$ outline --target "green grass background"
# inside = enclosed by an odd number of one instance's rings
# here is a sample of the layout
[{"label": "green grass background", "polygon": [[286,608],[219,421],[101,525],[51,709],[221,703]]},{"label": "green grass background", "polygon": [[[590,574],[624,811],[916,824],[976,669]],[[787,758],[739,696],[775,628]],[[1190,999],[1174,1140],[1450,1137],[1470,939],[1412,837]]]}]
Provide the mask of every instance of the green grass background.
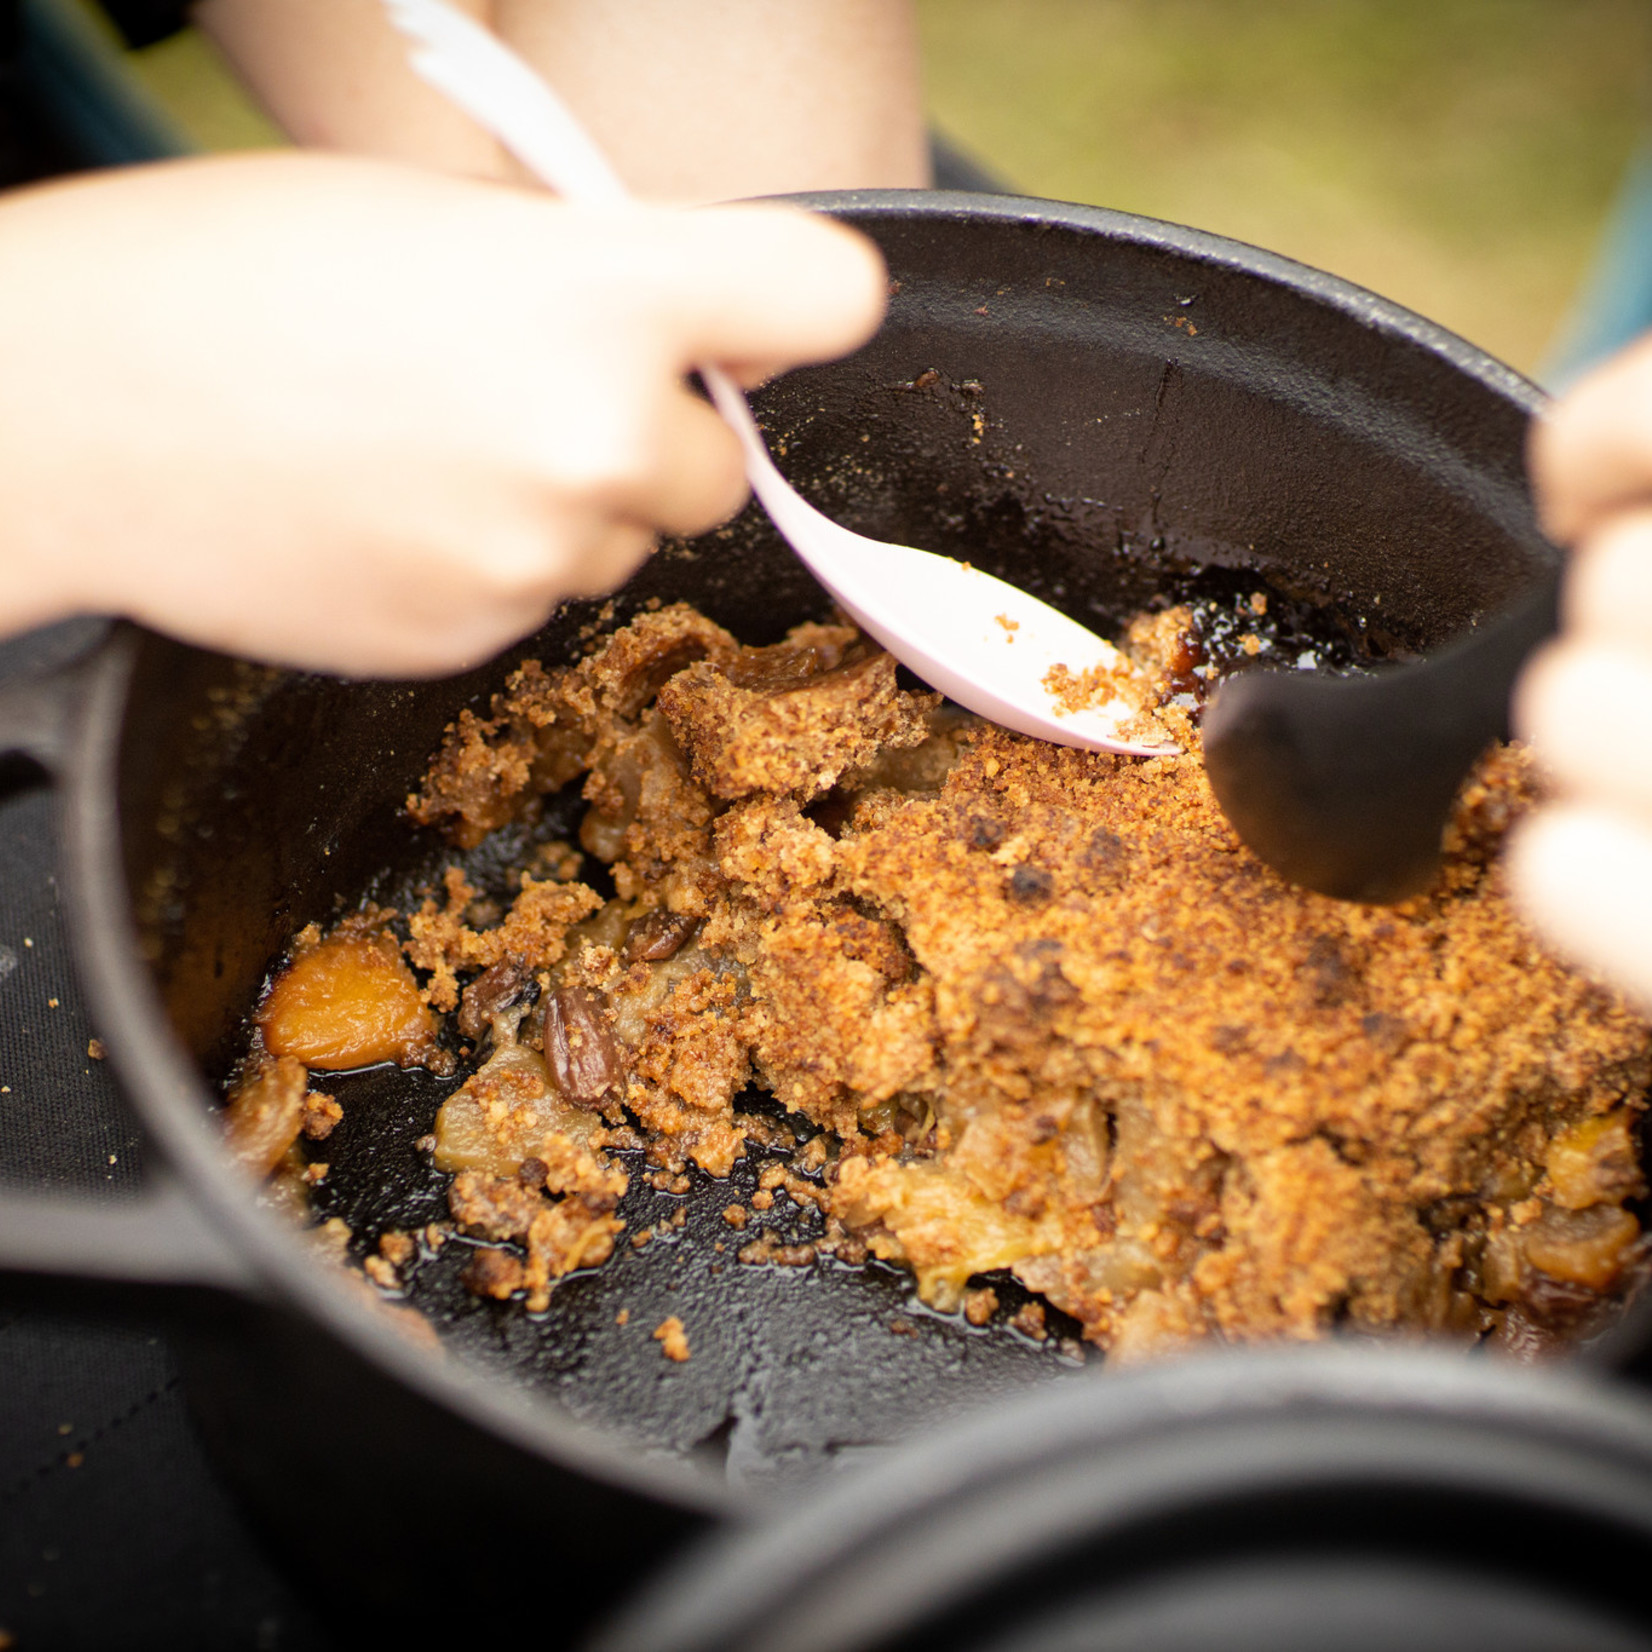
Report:
[{"label": "green grass background", "polygon": [[1646,117],[1652,10],[1641,0],[919,0],[933,113],[945,131],[1025,192],[1131,210],[1236,236],[1344,275],[1429,315],[1526,371],[1535,370],[1588,264],[1606,211]]}]

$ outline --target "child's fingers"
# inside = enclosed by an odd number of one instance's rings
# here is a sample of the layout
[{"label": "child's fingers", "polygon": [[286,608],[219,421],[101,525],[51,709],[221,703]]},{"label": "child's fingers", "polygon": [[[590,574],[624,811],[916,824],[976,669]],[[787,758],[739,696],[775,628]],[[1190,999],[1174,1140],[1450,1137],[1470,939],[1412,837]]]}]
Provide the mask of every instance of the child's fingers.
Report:
[{"label": "child's fingers", "polygon": [[1564,619],[1568,633],[1652,653],[1652,507],[1643,507],[1609,518],[1577,547],[1565,578]]},{"label": "child's fingers", "polygon": [[685,369],[703,361],[740,364],[744,378],[755,368],[772,373],[780,367],[835,358],[863,344],[876,329],[886,304],[886,273],[878,250],[861,234],[818,216],[781,208],[737,207],[674,214],[662,253],[671,259],[672,279],[657,301],[658,312]]},{"label": "child's fingers", "polygon": [[1543,651],[1526,669],[1516,691],[1515,721],[1561,789],[1590,801],[1608,804],[1652,819],[1652,743],[1646,739],[1647,708],[1652,705],[1652,653],[1609,644],[1563,641]]},{"label": "child's fingers", "polygon": [[647,483],[638,492],[631,506],[639,517],[666,534],[689,537],[708,531],[734,514],[745,501],[747,489],[739,440],[713,407],[686,389],[671,391],[658,440],[658,461]]},{"label": "child's fingers", "polygon": [[1533,427],[1529,445],[1529,462],[1545,531],[1560,542],[1571,543],[1614,512],[1652,500],[1652,338],[1646,338],[1589,375]]},{"label": "child's fingers", "polygon": [[1565,954],[1589,969],[1597,970],[1645,1006],[1652,1007],[1652,888],[1652,828],[1607,809],[1565,804],[1548,807],[1515,830],[1507,854],[1508,876],[1517,899],[1540,930]]}]

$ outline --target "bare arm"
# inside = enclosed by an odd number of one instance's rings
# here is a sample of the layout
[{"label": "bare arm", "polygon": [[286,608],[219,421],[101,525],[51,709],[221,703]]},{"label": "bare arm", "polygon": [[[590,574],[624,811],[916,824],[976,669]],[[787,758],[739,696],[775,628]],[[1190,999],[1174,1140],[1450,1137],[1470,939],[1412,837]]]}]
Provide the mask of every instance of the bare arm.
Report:
[{"label": "bare arm", "polygon": [[499,30],[543,71],[593,132],[633,188],[648,198],[684,202],[814,189],[921,186],[929,182],[916,23],[906,0],[494,0]]},{"label": "bare arm", "polygon": [[[460,0],[465,10],[494,27],[543,71],[607,150],[630,185],[646,199],[686,203],[826,188],[923,186],[929,179],[916,25],[911,0]],[[484,176],[515,175],[494,144],[428,90],[407,67],[405,49],[375,0],[202,0],[195,14],[278,121],[302,144],[387,156]]]},{"label": "bare arm", "polygon": [[[276,122],[300,145],[400,161],[482,178],[508,175],[509,169],[497,143],[411,72],[404,40],[388,25],[380,0],[201,0],[192,13]],[[491,0],[452,0],[456,6],[485,22],[491,22]]]}]

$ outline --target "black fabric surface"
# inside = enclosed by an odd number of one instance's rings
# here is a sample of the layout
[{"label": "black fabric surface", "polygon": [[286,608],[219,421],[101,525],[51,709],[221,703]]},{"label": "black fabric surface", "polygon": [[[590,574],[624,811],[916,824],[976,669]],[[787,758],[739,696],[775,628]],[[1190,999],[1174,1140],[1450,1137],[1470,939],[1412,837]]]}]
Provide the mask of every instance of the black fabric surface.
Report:
[{"label": "black fabric surface", "polygon": [[[166,1337],[164,1295],[99,1291],[0,1276],[0,1628],[20,1652],[54,1649],[265,1649],[269,1652],[320,1652],[325,1643],[311,1614],[278,1575],[215,1477],[190,1424]],[[141,1138],[105,1066],[87,1054],[94,1031],[73,974],[57,882],[51,796],[16,763],[0,771],[0,1195],[21,1184],[123,1195],[142,1175]],[[94,640],[100,627],[75,623],[0,646],[0,681],[65,660]]]}]

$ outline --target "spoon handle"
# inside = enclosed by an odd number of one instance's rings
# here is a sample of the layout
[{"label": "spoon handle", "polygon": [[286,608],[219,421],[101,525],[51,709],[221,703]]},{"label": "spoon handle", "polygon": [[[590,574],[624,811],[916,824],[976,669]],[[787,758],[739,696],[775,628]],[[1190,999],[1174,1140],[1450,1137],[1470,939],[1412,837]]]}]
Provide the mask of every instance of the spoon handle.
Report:
[{"label": "spoon handle", "polygon": [[529,170],[566,200],[587,205],[611,205],[630,201],[630,193],[602,151],[551,87],[494,34],[441,0],[383,0],[391,22],[417,45],[409,60],[417,73],[511,150]]},{"label": "spoon handle", "polygon": [[[542,181],[568,201],[590,205],[613,205],[632,199],[610,162],[554,90],[491,32],[440,0],[383,0],[393,23],[417,44],[410,61],[417,72],[511,150]],[[748,479],[774,523],[820,578],[825,574],[806,546],[809,536],[831,535],[837,554],[865,561],[860,542],[806,502],[790,487],[774,464],[743,391],[722,369],[704,364],[697,369],[715,406],[740,441]],[[841,567],[824,581],[841,597]]]}]

